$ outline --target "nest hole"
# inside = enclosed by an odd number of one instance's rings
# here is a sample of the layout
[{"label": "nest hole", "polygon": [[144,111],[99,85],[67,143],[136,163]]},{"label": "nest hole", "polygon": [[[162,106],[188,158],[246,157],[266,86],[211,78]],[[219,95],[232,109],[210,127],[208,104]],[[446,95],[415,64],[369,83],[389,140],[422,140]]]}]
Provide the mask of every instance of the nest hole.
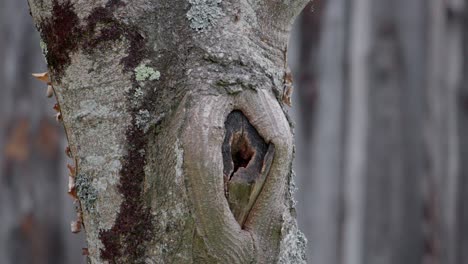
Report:
[{"label": "nest hole", "polygon": [[232,160],[234,164],[234,169],[233,173],[237,172],[240,167],[244,167],[243,168],[247,167],[255,153],[255,149],[252,146],[249,141],[244,134],[243,134],[238,137],[235,137],[235,138],[232,143]]}]

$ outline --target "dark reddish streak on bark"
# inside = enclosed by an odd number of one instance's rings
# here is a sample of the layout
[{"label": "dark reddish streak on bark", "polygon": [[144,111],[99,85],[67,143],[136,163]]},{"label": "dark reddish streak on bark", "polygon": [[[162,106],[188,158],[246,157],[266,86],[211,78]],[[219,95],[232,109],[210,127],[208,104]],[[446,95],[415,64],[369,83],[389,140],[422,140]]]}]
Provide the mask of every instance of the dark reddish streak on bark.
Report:
[{"label": "dark reddish streak on bark", "polygon": [[[47,46],[47,53],[46,58],[52,77],[55,82],[59,82],[65,70],[71,61],[70,54],[81,48],[87,53],[92,54],[98,48],[106,48],[105,44],[110,41],[114,41],[122,37],[130,41],[129,54],[122,62],[127,70],[133,69],[138,65],[142,58],[144,53],[140,52],[144,49],[144,39],[138,32],[134,26],[124,24],[118,21],[114,18],[113,13],[116,9],[126,4],[118,0],[112,0],[107,3],[105,7],[99,7],[94,9],[89,16],[85,19],[87,25],[81,26],[78,16],[75,13],[73,4],[69,0],[62,3],[53,0],[52,18],[48,20],[40,25],[39,30],[43,39]],[[99,24],[100,30],[95,30]]]}]

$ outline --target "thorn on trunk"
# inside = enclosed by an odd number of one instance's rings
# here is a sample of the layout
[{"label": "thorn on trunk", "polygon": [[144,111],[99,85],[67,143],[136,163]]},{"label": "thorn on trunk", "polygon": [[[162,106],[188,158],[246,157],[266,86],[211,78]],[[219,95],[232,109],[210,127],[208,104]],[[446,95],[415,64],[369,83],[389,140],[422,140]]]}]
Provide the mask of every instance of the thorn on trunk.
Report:
[{"label": "thorn on trunk", "polygon": [[77,176],[76,175],[76,169],[73,165],[67,164],[67,168],[69,169],[69,175],[73,177]]},{"label": "thorn on trunk", "polygon": [[55,117],[57,122],[61,123],[62,121],[62,115],[59,111],[59,113],[57,113]]},{"label": "thorn on trunk", "polygon": [[40,81],[44,82],[48,84],[50,84],[50,81],[48,76],[48,72],[44,72],[42,73],[32,73],[33,78],[34,77]]},{"label": "thorn on trunk", "polygon": [[[72,233],[78,233],[82,230],[81,229],[83,222],[82,216],[81,209],[77,209],[77,218],[76,220],[71,222],[71,229]],[[78,208],[80,208],[79,206],[78,204]],[[77,202],[76,200],[75,202]]]},{"label": "thorn on trunk", "polygon": [[68,189],[68,193],[72,198],[77,199],[77,193],[76,189],[75,180],[74,176],[71,176],[70,174],[69,178]]},{"label": "thorn on trunk", "polygon": [[56,103],[53,108],[58,114],[60,111],[60,105],[59,107],[58,103]]},{"label": "thorn on trunk", "polygon": [[52,85],[49,84],[47,87],[46,97],[47,96],[49,98],[51,98],[54,94],[54,90],[52,86]]},{"label": "thorn on trunk", "polygon": [[72,155],[71,150],[69,146],[68,145],[65,149],[65,154],[68,156],[66,157],[72,158]]},{"label": "thorn on trunk", "polygon": [[77,219],[76,221],[72,221],[71,224],[71,232],[77,234],[75,233],[79,233],[81,230],[81,220]]}]

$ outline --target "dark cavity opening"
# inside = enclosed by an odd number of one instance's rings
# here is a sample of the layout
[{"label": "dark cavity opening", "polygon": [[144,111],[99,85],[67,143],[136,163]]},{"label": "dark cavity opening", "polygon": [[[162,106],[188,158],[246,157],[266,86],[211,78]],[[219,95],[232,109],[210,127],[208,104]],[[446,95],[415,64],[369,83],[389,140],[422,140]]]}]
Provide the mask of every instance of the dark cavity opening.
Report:
[{"label": "dark cavity opening", "polygon": [[255,149],[253,149],[249,141],[246,137],[244,133],[243,133],[239,136],[234,134],[234,138],[232,143],[231,144],[232,147],[231,152],[232,158],[234,165],[234,169],[233,173],[237,172],[240,166],[244,168],[248,165],[255,153]]},{"label": "dark cavity opening", "polygon": [[236,110],[229,114],[225,122],[226,133],[222,149],[224,170],[224,176],[226,180],[230,180],[239,170],[241,168],[245,168],[242,174],[242,178],[247,179],[251,181],[258,177],[262,167],[265,154],[268,148],[268,144],[263,139],[241,111]]},{"label": "dark cavity opening", "polygon": [[228,115],[225,124],[226,133],[222,148],[224,171],[224,189],[226,198],[233,214],[242,228],[267,176],[274,154],[274,146],[271,144],[267,144],[254,127],[250,123],[247,118],[241,111],[234,111]]}]

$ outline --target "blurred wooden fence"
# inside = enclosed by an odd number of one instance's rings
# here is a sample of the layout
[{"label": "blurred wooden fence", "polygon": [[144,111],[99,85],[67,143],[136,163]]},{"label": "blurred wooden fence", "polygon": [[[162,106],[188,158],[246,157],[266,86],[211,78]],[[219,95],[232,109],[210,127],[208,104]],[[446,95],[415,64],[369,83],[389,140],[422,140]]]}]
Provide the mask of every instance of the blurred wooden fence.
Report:
[{"label": "blurred wooden fence", "polygon": [[317,0],[308,7],[298,21],[298,52],[291,54],[296,85],[298,109],[297,170],[299,186],[299,221],[309,240],[309,263],[372,264],[468,264],[468,177],[468,21],[466,0],[395,0]]}]

